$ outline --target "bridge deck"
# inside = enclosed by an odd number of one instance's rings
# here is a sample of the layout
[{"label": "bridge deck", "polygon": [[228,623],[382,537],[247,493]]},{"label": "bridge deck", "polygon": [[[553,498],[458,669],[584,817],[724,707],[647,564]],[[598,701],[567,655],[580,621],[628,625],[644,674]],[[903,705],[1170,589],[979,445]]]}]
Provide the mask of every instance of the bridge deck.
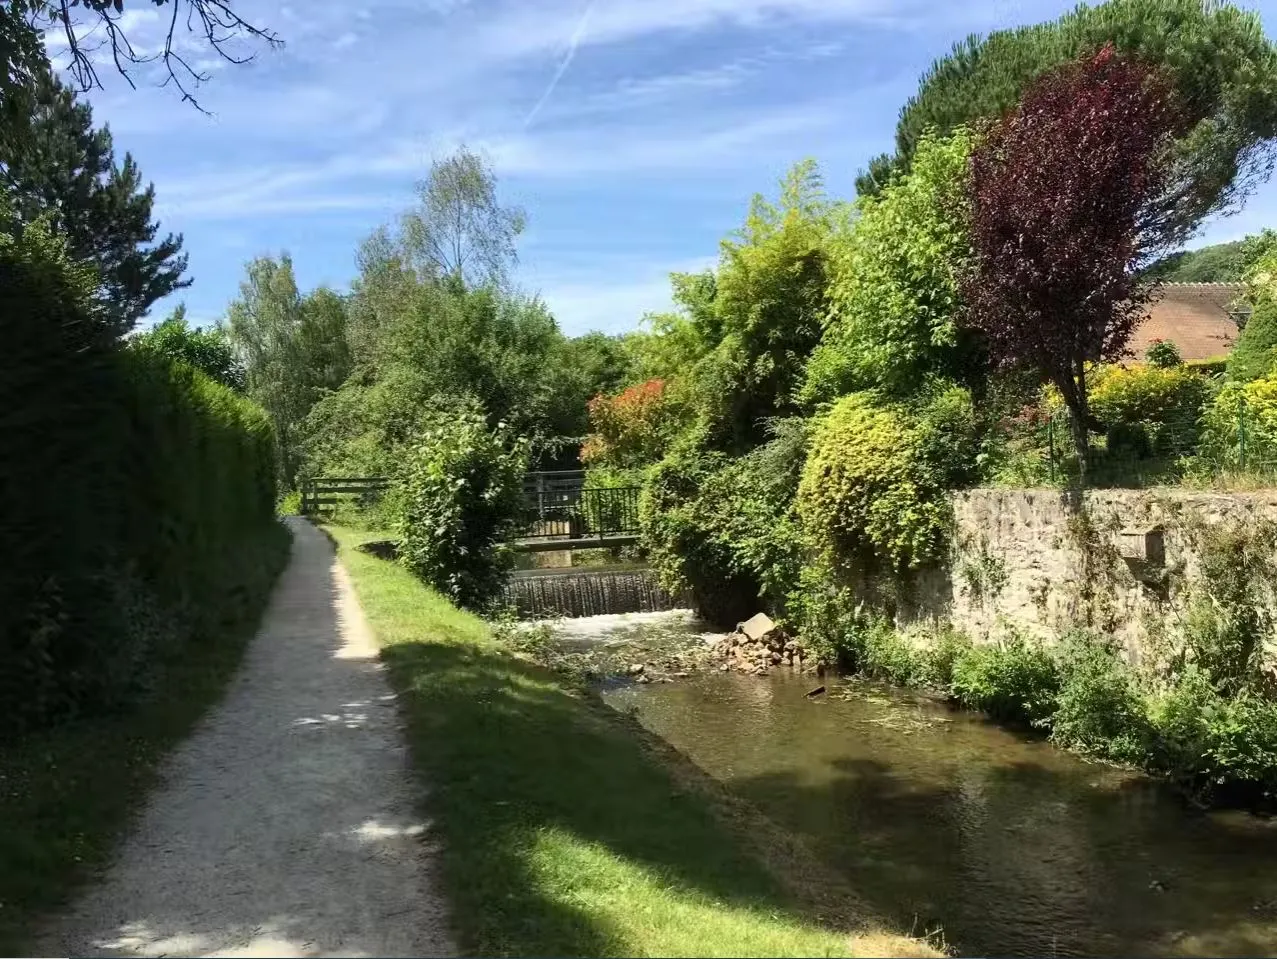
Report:
[{"label": "bridge deck", "polygon": [[518,540],[510,545],[516,550],[526,552],[617,547],[632,544],[638,541],[638,535],[632,533],[604,536],[592,536],[564,539],[527,538]]}]

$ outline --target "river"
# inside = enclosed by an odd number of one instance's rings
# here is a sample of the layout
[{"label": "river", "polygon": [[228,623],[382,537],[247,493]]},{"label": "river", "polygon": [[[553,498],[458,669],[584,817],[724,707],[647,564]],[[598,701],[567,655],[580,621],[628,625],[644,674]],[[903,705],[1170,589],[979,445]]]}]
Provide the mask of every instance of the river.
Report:
[{"label": "river", "polygon": [[[1126,954],[1271,955],[1277,952],[1277,822],[1238,812],[1203,813],[1190,808],[1163,786],[1140,774],[1084,761],[1037,739],[1021,736],[926,696],[852,679],[821,679],[828,693],[811,700],[805,695],[818,681],[780,672],[764,678],[704,671],[667,683],[624,683],[604,689],[605,699],[617,709],[632,711],[643,724],[783,827],[801,836],[881,914],[907,930],[941,929],[947,943],[960,954],[1077,956]],[[564,620],[563,641],[574,649],[650,638],[655,646],[676,636],[694,643],[700,629],[686,613]]]}]

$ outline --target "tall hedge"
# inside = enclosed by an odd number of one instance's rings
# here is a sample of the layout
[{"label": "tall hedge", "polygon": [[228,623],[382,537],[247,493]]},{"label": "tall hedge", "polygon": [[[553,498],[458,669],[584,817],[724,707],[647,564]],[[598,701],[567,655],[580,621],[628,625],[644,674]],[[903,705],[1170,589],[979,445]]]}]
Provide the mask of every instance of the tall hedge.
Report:
[{"label": "tall hedge", "polygon": [[103,337],[92,311],[92,278],[70,262],[59,239],[40,226],[0,233],[0,440],[6,453],[0,460],[0,546],[7,570],[0,580],[0,706],[6,717],[4,733],[125,704],[160,678],[160,665],[186,641],[212,641],[223,617],[268,586],[282,535],[273,515],[275,450],[272,430],[260,408],[196,371],[145,348],[131,347]]}]

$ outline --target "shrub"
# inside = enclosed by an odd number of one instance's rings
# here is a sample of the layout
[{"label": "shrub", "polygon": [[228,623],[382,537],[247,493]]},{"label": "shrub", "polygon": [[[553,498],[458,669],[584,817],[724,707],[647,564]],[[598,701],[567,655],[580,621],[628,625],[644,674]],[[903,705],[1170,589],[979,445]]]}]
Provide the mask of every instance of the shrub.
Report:
[{"label": "shrub", "polygon": [[512,441],[504,429],[490,430],[479,413],[451,411],[437,414],[416,443],[407,449],[397,480],[395,528],[400,540],[400,561],[418,576],[460,605],[479,609],[497,594],[513,557],[505,544],[515,536],[523,506],[522,478],[526,468],[526,446]]},{"label": "shrub", "polygon": [[808,362],[800,396],[808,405],[834,400],[851,391],[878,389],[896,397],[914,394],[927,374],[941,370],[958,379],[973,371],[971,337],[954,322],[960,301],[957,279],[971,253],[964,225],[964,190],[973,135],[960,129],[947,139],[924,136],[909,174],[891,182],[878,196],[858,199],[855,218],[848,218],[830,242],[829,320],[825,334]]},{"label": "shrub", "polygon": [[1242,794],[1237,799],[1277,798],[1277,704],[1253,691],[1245,691],[1235,696],[1221,696],[1209,677],[1191,663],[1168,690],[1154,699],[1150,716],[1157,735],[1149,765],[1205,801],[1222,791]]},{"label": "shrub", "polygon": [[1277,373],[1246,382],[1226,382],[1206,408],[1202,420],[1201,456],[1208,466],[1218,469],[1242,469],[1263,466],[1270,468],[1277,466]]},{"label": "shrub", "polygon": [[1062,646],[1060,669],[1062,679],[1050,722],[1052,739],[1060,745],[1103,758],[1137,765],[1147,759],[1151,734],[1143,700],[1135,684],[1133,673],[1111,644],[1098,637],[1080,634],[1066,639]]},{"label": "shrub", "polygon": [[1060,688],[1060,676],[1056,661],[1039,645],[1016,634],[995,644],[972,646],[955,659],[952,669],[951,694],[963,705],[984,711],[997,720],[1041,727],[1049,725]]},{"label": "shrub", "polygon": [[664,379],[652,379],[628,388],[613,396],[597,396],[590,400],[588,407],[592,431],[581,450],[581,461],[592,466],[622,468],[644,466],[656,460],[668,444],[670,428],[676,423],[672,392]]},{"label": "shrub", "polygon": [[275,523],[275,451],[273,430],[259,407],[192,368],[148,349],[102,340],[91,312],[91,281],[70,264],[59,241],[40,225],[0,237],[0,433],[6,453],[0,471],[6,511],[0,539],[8,570],[0,580],[0,697],[10,731],[125,706],[162,677],[160,669],[187,642],[215,642],[229,613],[262,596],[277,566],[279,530]]},{"label": "shrub", "polygon": [[1142,455],[1190,454],[1197,449],[1199,424],[1203,408],[1210,394],[1210,384],[1203,376],[1183,366],[1164,367],[1139,365],[1128,367],[1113,366],[1100,368],[1093,374],[1089,397],[1091,412],[1109,429],[1109,450],[1125,447],[1128,451]]},{"label": "shrub", "polygon": [[798,491],[798,513],[817,546],[832,555],[900,571],[940,557],[949,524],[949,505],[945,495],[963,455],[958,447],[945,433],[954,425],[943,405],[952,402],[947,398],[932,408],[938,411],[933,421],[900,407],[878,405],[871,394],[857,393],[842,398],[816,425]]},{"label": "shrub", "polygon": [[1277,297],[1262,297],[1255,304],[1251,315],[1240,334],[1228,360],[1227,369],[1230,379],[1240,382],[1247,382],[1267,376],[1272,373],[1277,362]]},{"label": "shrub", "polygon": [[805,432],[803,420],[791,419],[770,422],[771,441],[738,459],[699,449],[690,441],[681,445],[648,473],[641,502],[643,541],[667,589],[690,591],[697,609],[713,622],[729,627],[757,611],[760,605],[778,613],[799,577],[801,537],[792,507],[804,456]]},{"label": "shrub", "polygon": [[1155,339],[1145,351],[1145,358],[1149,365],[1155,368],[1174,368],[1183,365],[1183,360],[1179,349],[1173,341],[1161,339]]}]

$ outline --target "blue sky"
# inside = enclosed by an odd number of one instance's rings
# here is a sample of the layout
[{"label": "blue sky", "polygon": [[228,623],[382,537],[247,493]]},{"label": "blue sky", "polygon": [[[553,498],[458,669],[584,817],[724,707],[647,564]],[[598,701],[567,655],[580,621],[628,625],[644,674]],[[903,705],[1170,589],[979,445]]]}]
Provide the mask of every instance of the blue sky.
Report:
[{"label": "blue sky", "polygon": [[[194,285],[180,295],[196,322],[215,322],[236,293],[245,261],[256,255],[291,252],[301,285],[345,287],[354,275],[358,241],[412,203],[412,186],[435,158],[463,143],[486,154],[498,173],[502,195],[529,214],[516,281],[543,296],[567,333],[632,330],[645,312],[669,307],[667,273],[712,263],[720,238],[740,224],[752,193],[769,192],[791,163],[808,156],[818,159],[832,195],[851,197],[856,174],[870,156],[890,148],[897,112],[929,63],[967,33],[1053,18],[1073,5],[1063,0],[606,0],[255,0],[235,7],[286,40],[283,51],[265,51],[249,66],[205,62],[213,77],[197,91],[207,117],[139,74],[137,91],[103,68],[106,89],[90,95],[98,121],[110,123],[118,152],[131,151],[155,187],[162,228],[184,233]],[[1268,183],[1237,216],[1210,223],[1194,244],[1232,239],[1277,221],[1277,183]],[[156,41],[157,13],[139,1],[125,16],[142,50]],[[1256,5],[1271,36],[1277,29],[1277,0]]]}]

